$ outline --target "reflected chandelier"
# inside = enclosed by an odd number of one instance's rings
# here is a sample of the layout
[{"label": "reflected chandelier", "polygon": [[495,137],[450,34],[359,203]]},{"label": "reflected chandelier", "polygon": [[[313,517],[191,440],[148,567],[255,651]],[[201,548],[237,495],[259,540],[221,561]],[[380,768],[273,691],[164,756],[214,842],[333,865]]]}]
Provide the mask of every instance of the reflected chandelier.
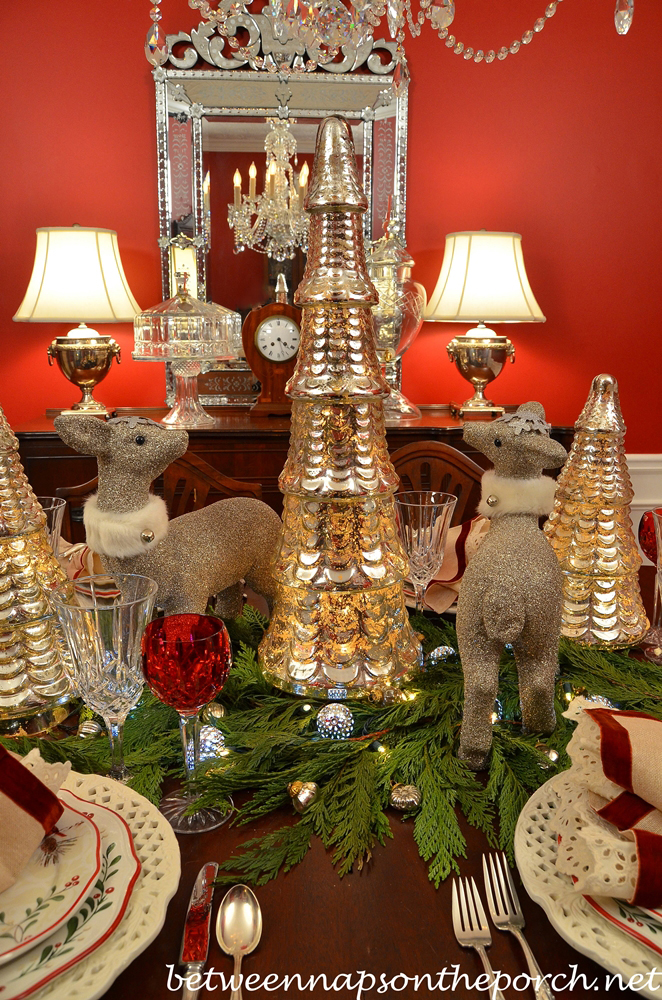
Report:
[{"label": "reflected chandelier", "polygon": [[263,253],[280,262],[293,257],[298,246],[307,250],[308,228],[308,217],[303,207],[308,181],[308,166],[306,162],[297,176],[290,162],[294,156],[296,162],[296,140],[289,127],[289,121],[268,119],[270,130],[265,140],[266,168],[264,192],[257,195],[257,170],[253,162],[249,170],[249,195],[241,195],[242,178],[237,169],[234,175],[234,203],[228,206],[228,225],[234,230],[235,254],[249,248]]},{"label": "reflected chandelier", "polygon": [[[423,23],[428,19],[448,48],[468,62],[491,64],[494,60],[502,61],[530,43],[555,13],[561,0],[551,0],[532,28],[507,45],[485,51],[468,46],[448,32],[455,15],[455,0],[419,0],[419,11],[414,15],[411,0],[287,0],[272,0],[259,12],[269,19],[274,37],[284,48],[262,58],[250,47],[243,46],[235,35],[240,22],[236,19],[246,12],[252,0],[218,0],[215,9],[208,0],[189,0],[189,6],[200,11],[202,17],[215,25],[220,35],[228,39],[229,46],[256,68],[276,72],[305,72],[336,60],[340,53],[345,57],[358,56],[366,46],[371,48],[374,30],[386,15],[390,37],[395,40],[397,65],[393,80],[396,91],[407,85],[408,76],[404,45],[406,23],[413,37],[420,34]],[[147,59],[155,66],[163,65],[169,57],[168,45],[158,26],[161,15],[157,2],[151,9],[152,26],[148,32],[145,47]],[[617,32],[625,35],[631,26],[634,10],[634,0],[616,0],[614,17]]]}]

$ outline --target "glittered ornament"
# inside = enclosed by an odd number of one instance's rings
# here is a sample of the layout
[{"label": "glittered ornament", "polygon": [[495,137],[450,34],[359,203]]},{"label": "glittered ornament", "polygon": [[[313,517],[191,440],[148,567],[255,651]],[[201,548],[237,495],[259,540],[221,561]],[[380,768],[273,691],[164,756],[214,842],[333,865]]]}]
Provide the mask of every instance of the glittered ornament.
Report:
[{"label": "glittered ornament", "polygon": [[408,811],[419,807],[422,799],[421,793],[417,786],[411,784],[407,785],[398,783],[391,788],[389,799],[390,804],[395,808],[402,811]]},{"label": "glittered ornament", "polygon": [[205,614],[212,596],[217,613],[229,618],[241,613],[243,580],[271,606],[276,589],[271,564],[282,526],[278,514],[262,501],[248,497],[231,497],[170,519],[163,499],[149,492],[151,483],[188,449],[189,438],[185,431],[167,428],[147,418],[132,416],[103,421],[95,416],[62,414],[55,419],[56,431],[68,446],[84,454],[98,456],[99,490],[85,504],[84,515],[87,546],[99,555],[105,571],[111,575],[119,573],[145,575],[158,583],[157,605],[167,614]]},{"label": "glittered ornament", "polygon": [[303,813],[316,797],[318,792],[318,785],[313,782],[306,782],[296,781],[288,784],[288,792],[292,800],[292,804],[297,812]]},{"label": "glittered ornament", "polygon": [[[209,725],[203,725],[200,730],[199,757],[200,762],[214,759],[220,756],[227,756],[228,752],[223,733],[214,727]],[[187,763],[189,770],[193,768],[194,764],[193,740],[188,743],[187,752]]]},{"label": "glittered ornament", "polygon": [[[550,438],[543,405],[532,401],[494,421],[465,423],[463,439],[493,462],[495,470],[484,473],[482,481],[482,501],[477,511],[490,520],[490,527],[464,574],[457,609],[457,634],[464,678],[465,698],[458,756],[474,771],[485,768],[490,752],[501,656],[507,643],[512,644],[517,665],[523,725],[531,732],[552,733],[556,724],[554,697],[561,620],[562,574],[552,547],[539,528],[539,518],[551,511],[554,501],[555,480],[541,473],[562,466],[567,456],[564,447]],[[495,505],[487,501],[496,496]]]},{"label": "glittered ornament", "polygon": [[324,706],[318,713],[316,722],[318,732],[323,738],[342,739],[349,737],[353,730],[353,715],[346,705],[335,703]]}]

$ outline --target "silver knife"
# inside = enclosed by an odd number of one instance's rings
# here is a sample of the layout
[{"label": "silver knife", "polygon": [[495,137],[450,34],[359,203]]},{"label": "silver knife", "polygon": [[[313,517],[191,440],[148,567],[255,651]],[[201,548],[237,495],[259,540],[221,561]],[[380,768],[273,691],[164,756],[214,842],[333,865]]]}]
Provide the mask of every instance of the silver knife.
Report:
[{"label": "silver knife", "polygon": [[212,862],[204,864],[197,877],[191,896],[185,922],[179,964],[185,967],[186,979],[195,976],[194,982],[198,984],[196,988],[189,988],[187,981],[183,986],[182,1000],[196,1000],[202,981],[202,972],[208,955],[210,935],[210,926],[214,883],[218,869],[218,863]]}]

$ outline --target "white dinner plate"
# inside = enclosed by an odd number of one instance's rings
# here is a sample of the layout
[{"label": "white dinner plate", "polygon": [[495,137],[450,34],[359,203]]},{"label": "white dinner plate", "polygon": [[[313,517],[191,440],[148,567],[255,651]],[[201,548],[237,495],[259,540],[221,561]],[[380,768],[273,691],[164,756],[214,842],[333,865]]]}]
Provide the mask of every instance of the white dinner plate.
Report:
[{"label": "white dinner plate", "polygon": [[659,911],[640,908],[625,901],[603,897],[594,897],[587,895],[586,900],[593,908],[597,912],[620,930],[645,945],[658,955],[662,956],[662,915]]},{"label": "white dinner plate", "polygon": [[614,974],[620,974],[625,985],[636,974],[642,975],[647,985],[650,972],[656,971],[651,989],[646,985],[636,985],[639,995],[655,1000],[662,996],[662,963],[651,948],[623,930],[592,907],[584,896],[576,891],[571,878],[556,869],[557,845],[556,835],[550,827],[550,819],[561,801],[554,788],[567,777],[562,773],[554,776],[531,796],[520,815],[515,832],[514,847],[517,864],[525,889],[532,898],[542,906],[554,928],[573,948],[595,961]]},{"label": "white dinner plate", "polygon": [[[123,818],[131,831],[134,849],[141,863],[141,869],[122,918],[110,936],[91,953],[46,984],[33,995],[32,1000],[96,1000],[105,993],[116,978],[157,936],[165,921],[167,905],[177,888],[181,872],[179,845],[171,826],[155,806],[142,796],[113,780],[97,775],[84,775],[71,771],[62,786],[82,798],[105,806]],[[1,1000],[6,1000],[5,994],[0,993]]]},{"label": "white dinner plate", "polygon": [[73,802],[65,801],[62,815],[49,835],[44,838],[15,883],[0,895],[0,966],[8,963],[52,934],[76,911],[96,878],[101,866],[100,833],[93,821],[78,810]]},{"label": "white dinner plate", "polygon": [[60,799],[70,807],[75,806],[98,827],[101,837],[101,866],[97,877],[82,901],[65,923],[60,925],[49,937],[0,968],[0,992],[3,1000],[20,1000],[31,995],[93,953],[110,937],[122,918],[141,869],[140,861],[134,851],[131,833],[125,821],[113,811],[98,803],[86,802],[65,789],[60,789]]}]

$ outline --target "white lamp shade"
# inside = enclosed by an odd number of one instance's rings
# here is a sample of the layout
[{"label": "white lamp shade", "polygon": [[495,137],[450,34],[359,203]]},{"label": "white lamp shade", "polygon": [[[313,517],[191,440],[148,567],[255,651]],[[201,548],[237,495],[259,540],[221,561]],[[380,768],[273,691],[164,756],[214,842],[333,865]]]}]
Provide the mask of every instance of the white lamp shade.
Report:
[{"label": "white lamp shade", "polygon": [[524,265],[520,234],[488,231],[450,233],[446,238],[445,252],[439,277],[425,314],[426,321],[471,322],[544,322],[545,318],[532,292]]},{"label": "white lamp shade", "polygon": [[79,227],[65,228],[42,228],[37,230],[37,244],[32,275],[23,301],[13,318],[17,321],[38,322],[129,322],[141,310],[130,289],[123,270],[116,231]]}]

